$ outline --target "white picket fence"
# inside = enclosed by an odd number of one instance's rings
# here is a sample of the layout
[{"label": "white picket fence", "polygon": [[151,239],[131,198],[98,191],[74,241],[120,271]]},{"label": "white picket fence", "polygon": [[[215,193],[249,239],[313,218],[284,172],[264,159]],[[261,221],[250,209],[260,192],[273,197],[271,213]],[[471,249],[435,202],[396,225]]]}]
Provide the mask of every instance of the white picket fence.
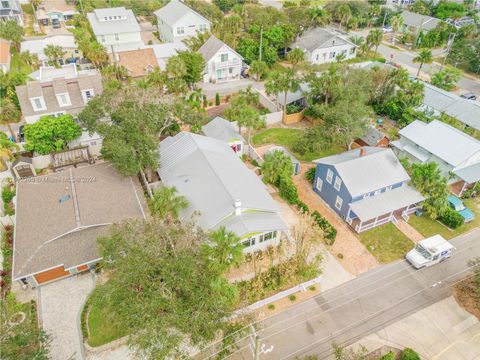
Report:
[{"label": "white picket fence", "polygon": [[268,298],[259,301],[255,303],[241,309],[235,311],[234,316],[242,314],[249,313],[269,304],[284,298],[288,297],[288,296],[300,291],[305,291],[311,286],[321,283],[322,276],[318,277],[308,281],[286,290],[280,292]]}]

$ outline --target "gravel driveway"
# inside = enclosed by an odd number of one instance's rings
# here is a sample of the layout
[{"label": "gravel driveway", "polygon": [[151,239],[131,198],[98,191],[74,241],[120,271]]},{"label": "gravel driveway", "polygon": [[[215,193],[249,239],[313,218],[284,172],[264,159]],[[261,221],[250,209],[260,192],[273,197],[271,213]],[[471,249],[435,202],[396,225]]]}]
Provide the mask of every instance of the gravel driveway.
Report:
[{"label": "gravel driveway", "polygon": [[43,328],[52,338],[50,353],[50,359],[55,360],[73,360],[84,359],[83,341],[80,324],[80,316],[82,309],[87,297],[95,287],[95,281],[93,275],[89,273],[82,274],[56,281],[38,288],[38,294],[39,304],[38,308],[40,321]]}]

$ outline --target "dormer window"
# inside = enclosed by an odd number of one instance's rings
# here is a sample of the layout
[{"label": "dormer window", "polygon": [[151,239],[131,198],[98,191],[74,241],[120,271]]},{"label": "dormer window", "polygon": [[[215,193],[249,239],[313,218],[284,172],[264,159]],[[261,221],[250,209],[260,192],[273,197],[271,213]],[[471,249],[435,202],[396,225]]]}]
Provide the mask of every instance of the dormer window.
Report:
[{"label": "dormer window", "polygon": [[86,103],[94,96],[94,92],[93,89],[84,89],[86,90],[82,90],[82,96],[85,103]]},{"label": "dormer window", "polygon": [[108,19],[108,17],[104,17],[104,21],[107,21]]},{"label": "dormer window", "polygon": [[119,34],[117,33],[114,34],[115,40],[115,41],[119,41]]},{"label": "dormer window", "polygon": [[60,107],[70,106],[71,104],[70,98],[68,93],[62,93],[56,95],[57,99],[58,102]]},{"label": "dormer window", "polygon": [[34,110],[35,111],[39,111],[46,110],[46,106],[43,97],[36,97],[34,98],[30,98],[31,103]]},{"label": "dormer window", "polygon": [[177,27],[177,34],[181,35],[179,34],[184,34],[184,27]]}]

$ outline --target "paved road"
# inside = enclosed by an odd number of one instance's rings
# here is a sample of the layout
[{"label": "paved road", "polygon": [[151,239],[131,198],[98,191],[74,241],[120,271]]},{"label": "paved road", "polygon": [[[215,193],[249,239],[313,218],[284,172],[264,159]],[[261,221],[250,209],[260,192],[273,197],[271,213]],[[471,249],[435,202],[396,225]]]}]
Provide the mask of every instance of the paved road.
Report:
[{"label": "paved road", "polygon": [[[412,75],[416,75],[418,68],[419,64],[413,62],[413,58],[417,55],[413,53],[401,50],[393,49],[383,44],[381,44],[378,49],[378,52],[388,60],[393,53],[393,62],[401,64],[407,66],[409,70]],[[480,96],[480,80],[475,80],[471,78],[463,76],[456,85],[463,90],[466,90],[461,93],[469,92],[473,92]],[[422,72],[432,74],[439,70],[440,66],[437,64],[434,63],[430,64],[424,64],[422,67]]]},{"label": "paved road", "polygon": [[[331,354],[331,346],[332,342],[344,345],[350,344],[382,328],[449,296],[451,284],[465,276],[469,270],[467,263],[469,259],[480,255],[480,228],[468,234],[460,236],[452,240],[457,249],[453,257],[447,261],[432,267],[416,271],[404,260],[372,270],[345,284],[320,294],[314,298],[260,323],[258,333],[261,343],[267,351],[273,345],[273,351],[261,355],[260,359],[293,359],[314,354],[321,359],[328,358]],[[230,359],[252,359],[251,339],[246,339],[239,343],[239,349],[231,355]]]}]

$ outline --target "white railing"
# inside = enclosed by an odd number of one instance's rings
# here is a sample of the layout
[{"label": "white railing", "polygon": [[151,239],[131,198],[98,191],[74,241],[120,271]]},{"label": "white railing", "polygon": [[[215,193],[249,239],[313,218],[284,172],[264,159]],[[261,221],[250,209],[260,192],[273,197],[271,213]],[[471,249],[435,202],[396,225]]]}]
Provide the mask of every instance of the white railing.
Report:
[{"label": "white railing", "polygon": [[375,227],[386,223],[392,221],[395,223],[399,222],[398,221],[393,215],[392,216],[375,221],[372,223],[371,223],[364,225],[356,225],[355,230],[358,233],[371,229]]},{"label": "white railing", "polygon": [[233,66],[237,66],[241,65],[241,63],[240,59],[235,59],[231,60],[222,62],[215,62],[215,68],[224,68]]}]

